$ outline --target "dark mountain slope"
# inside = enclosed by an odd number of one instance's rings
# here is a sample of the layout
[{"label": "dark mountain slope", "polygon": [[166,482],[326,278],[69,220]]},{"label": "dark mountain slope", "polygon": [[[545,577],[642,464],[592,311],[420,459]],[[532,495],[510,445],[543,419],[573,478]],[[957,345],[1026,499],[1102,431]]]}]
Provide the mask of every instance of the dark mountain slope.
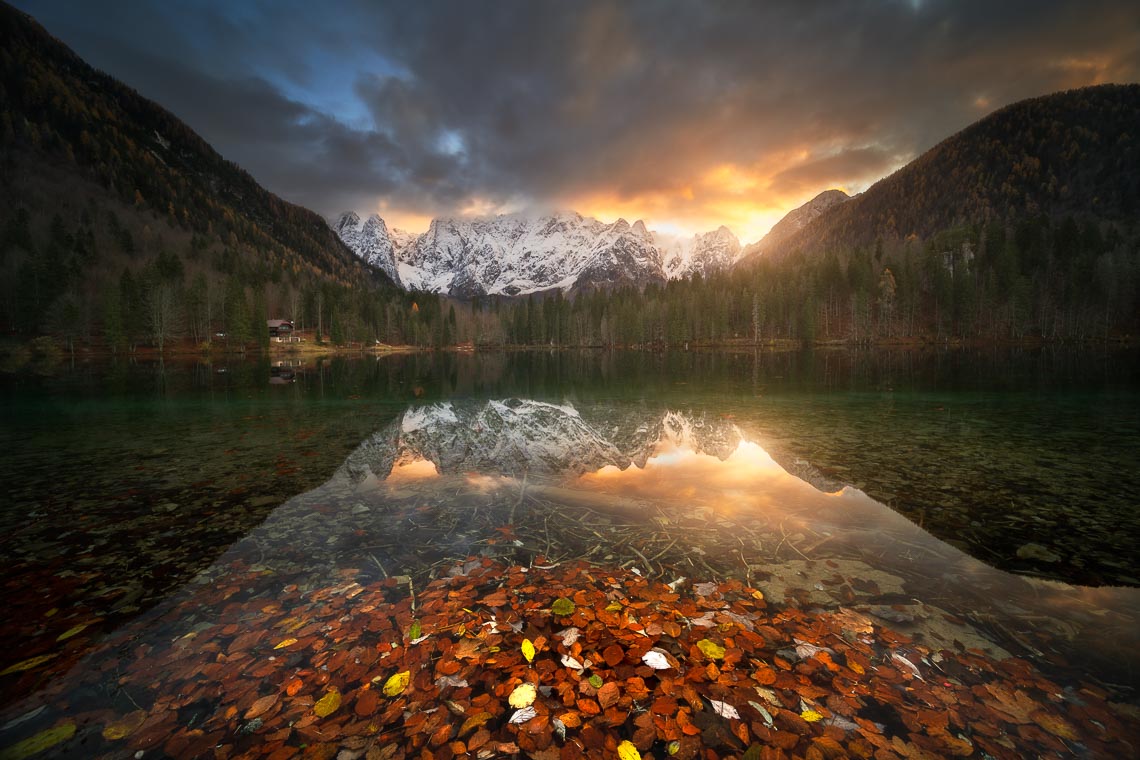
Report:
[{"label": "dark mountain slope", "polygon": [[[91,67],[24,13],[0,3],[0,144],[6,165],[13,170],[44,163],[71,170],[74,180],[92,181],[126,204],[155,212],[172,225],[266,258],[285,271],[309,273],[344,284],[365,281],[387,282],[352,255],[319,215],[283,200],[259,186],[249,174],[223,158],[177,117],[113,78]],[[34,216],[52,209],[29,209]]]},{"label": "dark mountain slope", "polygon": [[1028,218],[1056,219],[1072,217],[1133,224],[1140,210],[1140,84],[1093,86],[1018,102],[996,112],[947,139],[857,197],[834,206],[797,232],[764,249],[764,256],[779,259],[798,251],[807,254],[830,250],[839,251],[915,237],[923,239],[956,226],[994,222],[1014,222]]}]

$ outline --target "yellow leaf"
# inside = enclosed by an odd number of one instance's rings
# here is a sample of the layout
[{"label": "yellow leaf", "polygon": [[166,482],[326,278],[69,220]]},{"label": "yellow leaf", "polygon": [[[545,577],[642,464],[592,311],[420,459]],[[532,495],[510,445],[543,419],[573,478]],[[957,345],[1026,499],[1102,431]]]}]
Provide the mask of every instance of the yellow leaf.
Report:
[{"label": "yellow leaf", "polygon": [[528,663],[532,662],[536,653],[535,648],[530,639],[524,639],[521,646],[522,653]]},{"label": "yellow leaf", "polygon": [[719,660],[724,658],[725,654],[725,648],[707,639],[703,639],[697,642],[697,646],[704,656],[712,660]]},{"label": "yellow leaf", "polygon": [[616,601],[612,602],[606,606],[605,611],[610,612],[617,612],[622,610],[622,605]]},{"label": "yellow leaf", "polygon": [[801,713],[801,718],[807,722],[811,723],[820,721],[825,717],[821,714],[813,710],[806,710]]},{"label": "yellow leaf", "polygon": [[536,689],[534,685],[529,683],[522,683],[513,690],[508,699],[510,706],[517,708],[522,708],[527,707],[533,704],[536,698]]},{"label": "yellow leaf", "polygon": [[322,718],[326,717],[334,712],[340,707],[341,701],[341,694],[334,688],[328,691],[323,697],[314,704],[313,710],[315,714]]},{"label": "yellow leaf", "polygon": [[63,641],[76,635],[84,630],[88,625],[86,622],[75,626],[58,636],[56,640],[58,642]]},{"label": "yellow leaf", "polygon": [[59,612],[59,608],[52,608],[45,613],[45,617],[51,617],[58,613]]},{"label": "yellow leaf", "polygon": [[58,654],[47,654],[27,659],[15,664],[0,672],[0,676],[12,674],[13,673],[26,671],[34,668],[54,658]]},{"label": "yellow leaf", "polygon": [[575,604],[570,600],[564,597],[556,599],[552,606],[552,611],[555,615],[564,616],[569,616],[575,611]]},{"label": "yellow leaf", "polygon": [[865,670],[859,663],[848,660],[848,667],[854,672],[860,675],[865,674]]},{"label": "yellow leaf", "polygon": [[76,732],[76,726],[72,721],[62,725],[47,729],[1,751],[0,755],[7,760],[23,760],[71,738]]},{"label": "yellow leaf", "polygon": [[758,590],[753,590],[751,594],[752,598],[757,601],[764,601],[764,596],[762,592]]},{"label": "yellow leaf", "polygon": [[395,674],[388,678],[382,688],[383,694],[388,697],[394,697],[402,694],[409,684],[410,680],[410,671],[404,671]]},{"label": "yellow leaf", "polygon": [[124,738],[132,733],[140,727],[145,721],[147,717],[147,713],[141,710],[137,710],[124,716],[117,721],[109,724],[102,730],[102,736],[108,740],[116,740]]},{"label": "yellow leaf", "polygon": [[299,641],[295,638],[286,638],[273,647],[275,650],[284,648],[296,643]]},{"label": "yellow leaf", "polygon": [[626,739],[620,743],[617,749],[619,760],[641,760],[641,756],[635,745]]}]

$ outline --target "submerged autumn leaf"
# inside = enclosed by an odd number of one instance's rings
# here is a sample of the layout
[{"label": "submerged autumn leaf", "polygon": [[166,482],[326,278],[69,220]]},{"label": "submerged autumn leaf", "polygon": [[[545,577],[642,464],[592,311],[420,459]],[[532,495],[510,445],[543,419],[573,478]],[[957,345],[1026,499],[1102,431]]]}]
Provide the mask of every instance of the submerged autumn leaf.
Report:
[{"label": "submerged autumn leaf", "polygon": [[522,683],[513,690],[508,699],[510,706],[517,708],[529,707],[535,701],[537,694],[535,686],[530,683]]},{"label": "submerged autumn leaf", "polygon": [[383,694],[388,697],[394,697],[403,693],[407,687],[410,681],[410,671],[403,671],[395,674],[388,678],[382,688]]},{"label": "submerged autumn leaf", "polygon": [[726,651],[724,647],[708,639],[702,639],[695,644],[705,657],[712,660],[720,660],[724,658]]},{"label": "submerged autumn leaf", "polygon": [[552,605],[551,609],[554,614],[565,617],[566,616],[570,616],[575,611],[575,605],[571,600],[564,597],[559,597]]},{"label": "submerged autumn leaf", "polygon": [[147,713],[141,709],[125,715],[124,717],[105,726],[102,732],[103,738],[112,741],[122,739],[128,736],[140,727],[145,721],[147,717]]},{"label": "submerged autumn leaf", "polygon": [[313,705],[313,712],[319,717],[324,718],[336,711],[341,706],[341,696],[339,692],[336,688],[332,688],[320,699]]},{"label": "submerged autumn leaf", "polygon": [[76,732],[76,725],[72,720],[65,723],[43,731],[3,750],[0,755],[5,760],[23,760],[57,745],[73,737]]},{"label": "submerged autumn leaf", "polygon": [[657,648],[653,648],[646,652],[642,657],[642,662],[646,665],[655,670],[666,670],[672,667],[665,652]]},{"label": "submerged autumn leaf", "polygon": [[641,760],[641,756],[636,746],[626,739],[620,743],[617,749],[619,760]]},{"label": "submerged autumn leaf", "polygon": [[48,654],[30,658],[14,664],[0,672],[0,676],[8,675],[13,673],[26,671],[34,668],[56,657],[58,654]]}]

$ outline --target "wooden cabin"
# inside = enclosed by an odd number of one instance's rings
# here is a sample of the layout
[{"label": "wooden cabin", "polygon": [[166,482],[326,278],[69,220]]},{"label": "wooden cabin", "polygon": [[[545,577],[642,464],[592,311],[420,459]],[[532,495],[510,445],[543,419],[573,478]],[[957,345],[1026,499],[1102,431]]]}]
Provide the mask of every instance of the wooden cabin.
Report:
[{"label": "wooden cabin", "polygon": [[288,320],[274,319],[269,319],[267,323],[270,337],[282,337],[290,335],[293,331],[294,327],[293,322]]}]

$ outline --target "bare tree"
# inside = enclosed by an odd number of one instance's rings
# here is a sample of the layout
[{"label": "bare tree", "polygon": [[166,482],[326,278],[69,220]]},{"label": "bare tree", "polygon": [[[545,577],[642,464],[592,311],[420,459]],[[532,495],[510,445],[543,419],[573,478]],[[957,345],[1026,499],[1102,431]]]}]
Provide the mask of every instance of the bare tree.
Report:
[{"label": "bare tree", "polygon": [[161,354],[164,350],[165,342],[176,338],[179,333],[179,316],[178,301],[176,289],[171,283],[158,281],[154,283],[149,294],[148,303],[148,316],[152,342],[158,349]]}]

